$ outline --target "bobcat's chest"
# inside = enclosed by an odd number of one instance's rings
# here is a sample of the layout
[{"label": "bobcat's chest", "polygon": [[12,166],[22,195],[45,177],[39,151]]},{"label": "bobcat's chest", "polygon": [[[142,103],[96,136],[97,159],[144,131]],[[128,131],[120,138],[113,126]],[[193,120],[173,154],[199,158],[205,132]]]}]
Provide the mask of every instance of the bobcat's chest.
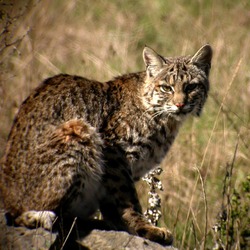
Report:
[{"label": "bobcat's chest", "polygon": [[145,153],[145,156],[141,158],[133,164],[132,169],[133,177],[134,179],[138,179],[142,177],[148,172],[156,167],[160,164],[167,153],[168,149],[169,148],[165,145],[160,145],[162,146],[156,145],[152,145],[153,147],[151,152],[149,152]]},{"label": "bobcat's chest", "polygon": [[137,179],[142,177],[148,172],[158,166],[162,161],[166,155],[170,148],[176,136],[178,131],[178,127],[170,128],[168,126],[164,126],[160,131],[156,133],[152,136],[147,139],[147,143],[141,145],[138,159],[133,161],[132,166],[132,171],[134,179]]}]

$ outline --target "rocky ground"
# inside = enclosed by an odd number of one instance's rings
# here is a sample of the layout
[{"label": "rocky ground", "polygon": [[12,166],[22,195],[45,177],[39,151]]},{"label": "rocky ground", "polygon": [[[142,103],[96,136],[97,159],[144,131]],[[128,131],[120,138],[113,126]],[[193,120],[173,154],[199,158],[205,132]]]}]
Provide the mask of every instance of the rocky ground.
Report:
[{"label": "rocky ground", "polygon": [[40,249],[44,250],[67,249],[72,250],[76,249],[95,250],[138,250],[142,249],[149,250],[178,250],[173,247],[165,247],[158,244],[133,235],[131,235],[125,232],[109,231],[105,230],[93,229],[88,228],[87,232],[80,230],[77,228],[69,232],[69,237],[65,236],[65,240],[63,242],[59,239],[61,238],[57,232],[51,232],[44,230],[41,228],[33,229],[29,229],[22,227],[7,226],[3,210],[0,211],[0,249],[5,250],[29,250]]}]

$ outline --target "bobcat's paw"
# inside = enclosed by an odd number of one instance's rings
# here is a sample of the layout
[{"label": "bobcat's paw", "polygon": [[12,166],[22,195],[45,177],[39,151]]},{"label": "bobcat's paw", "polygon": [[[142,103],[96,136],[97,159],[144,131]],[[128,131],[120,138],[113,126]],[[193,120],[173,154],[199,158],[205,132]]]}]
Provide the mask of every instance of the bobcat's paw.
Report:
[{"label": "bobcat's paw", "polygon": [[172,245],[173,241],[173,237],[171,232],[165,228],[159,228],[152,225],[146,225],[136,230],[138,235],[145,238],[158,243],[162,245]]},{"label": "bobcat's paw", "polygon": [[25,212],[15,219],[15,223],[20,226],[24,226],[30,228],[42,227],[48,230],[51,230],[54,222],[56,218],[56,214],[54,212],[50,211],[34,211],[33,210]]}]

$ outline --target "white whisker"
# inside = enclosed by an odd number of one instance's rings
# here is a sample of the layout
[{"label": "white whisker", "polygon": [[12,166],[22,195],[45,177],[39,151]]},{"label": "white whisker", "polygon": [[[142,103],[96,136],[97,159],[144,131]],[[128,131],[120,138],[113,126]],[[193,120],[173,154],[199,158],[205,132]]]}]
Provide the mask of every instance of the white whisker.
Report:
[{"label": "white whisker", "polygon": [[158,111],[154,113],[151,117],[150,121],[154,119],[164,113],[165,111],[161,109],[161,110]]}]

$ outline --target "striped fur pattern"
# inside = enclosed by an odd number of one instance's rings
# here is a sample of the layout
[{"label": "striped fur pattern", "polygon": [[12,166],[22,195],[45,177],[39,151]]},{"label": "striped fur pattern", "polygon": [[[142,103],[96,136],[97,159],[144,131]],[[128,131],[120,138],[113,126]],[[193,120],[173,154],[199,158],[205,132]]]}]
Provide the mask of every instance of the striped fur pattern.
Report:
[{"label": "striped fur pattern", "polygon": [[144,47],[143,56],[146,67],[146,71],[123,75],[104,83],[91,80],[81,77],[62,74],[48,79],[38,86],[22,104],[13,124],[8,140],[6,151],[1,163],[0,189],[6,211],[14,220],[16,225],[30,227],[42,226],[47,229],[51,229],[55,217],[88,219],[99,207],[105,220],[116,229],[125,230],[129,232],[163,244],[171,244],[173,235],[166,229],[153,226],[144,218],[135,188],[135,182],[146,173],[160,164],[167,153],[175,138],[182,123],[188,115],[200,115],[202,109],[208,94],[209,86],[208,76],[211,64],[212,52],[210,45],[205,45],[193,56],[171,58],[161,56],[149,47]]}]

